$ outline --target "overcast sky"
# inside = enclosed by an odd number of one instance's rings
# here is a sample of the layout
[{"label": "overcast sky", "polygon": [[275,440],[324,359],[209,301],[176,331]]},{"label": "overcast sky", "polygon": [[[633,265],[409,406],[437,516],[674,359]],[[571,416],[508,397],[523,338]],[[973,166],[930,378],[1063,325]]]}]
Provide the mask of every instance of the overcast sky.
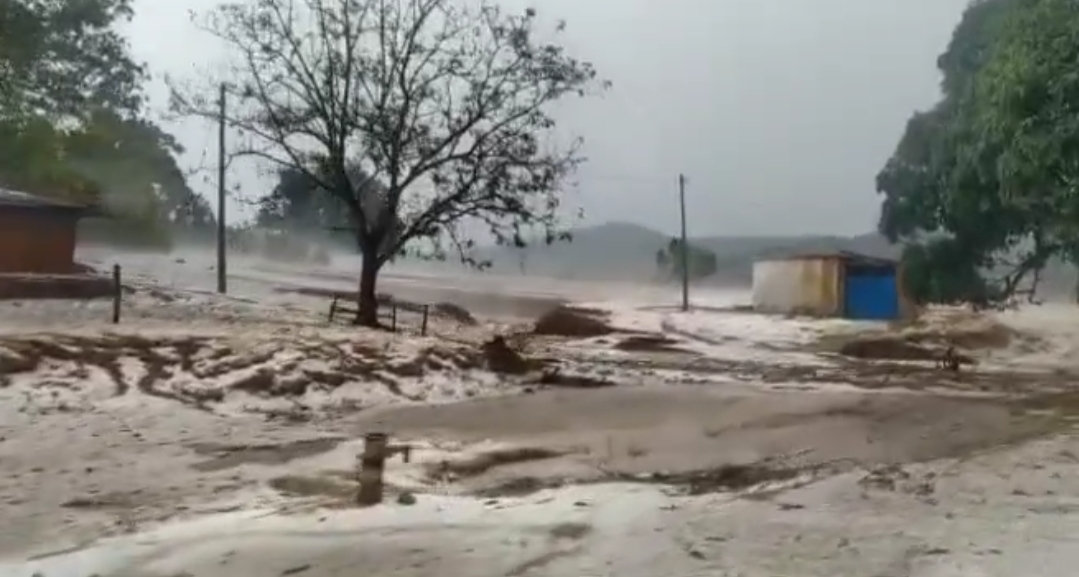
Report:
[{"label": "overcast sky", "polygon": [[[687,174],[688,225],[693,235],[854,234],[873,229],[879,204],[873,178],[894,148],[906,120],[915,109],[929,107],[938,97],[937,55],[943,50],[968,0],[624,0],[600,2],[573,0],[503,0],[508,7],[536,6],[541,15],[567,19],[565,42],[576,54],[590,61],[615,85],[605,98],[574,104],[560,115],[559,132],[584,136],[589,162],[579,174],[579,198],[588,222],[630,221],[673,233],[678,227],[677,174]],[[189,77],[221,60],[220,48],[189,24],[187,10],[207,10],[219,0],[136,0],[137,17],[129,28],[134,50],[158,77],[166,73]],[[204,125],[169,125],[189,151],[183,162],[188,168],[205,164],[203,154],[215,155],[215,132]],[[250,196],[268,184],[249,168],[233,174]],[[159,80],[151,91],[156,107],[165,107],[165,90]],[[198,191],[212,194],[214,185],[193,181]],[[236,213],[251,211],[233,203]]]}]

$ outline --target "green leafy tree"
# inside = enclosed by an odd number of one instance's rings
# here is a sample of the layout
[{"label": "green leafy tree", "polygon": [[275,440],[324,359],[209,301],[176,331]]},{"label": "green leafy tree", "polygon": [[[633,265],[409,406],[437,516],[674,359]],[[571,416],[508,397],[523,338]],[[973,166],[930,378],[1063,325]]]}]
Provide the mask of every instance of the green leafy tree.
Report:
[{"label": "green leafy tree", "polygon": [[[939,303],[952,304],[967,301],[986,303],[996,300],[997,296],[981,274],[977,261],[977,255],[970,254],[969,248],[952,238],[936,238],[925,242],[909,244],[904,249],[901,259],[904,265],[904,280],[907,293],[918,304]],[[939,274],[939,271],[948,271],[948,274]]]},{"label": "green leafy tree", "polygon": [[45,116],[51,120],[84,118],[89,111],[102,107],[130,112],[137,111],[142,102],[141,86],[146,77],[145,69],[131,58],[127,43],[114,26],[133,17],[132,0],[3,0],[0,10],[0,121],[7,122],[30,116]]},{"label": "green leafy tree", "polygon": [[[256,222],[259,226],[283,229],[354,248],[354,242],[341,239],[354,239],[356,226],[346,205],[336,196],[321,188],[318,181],[310,177],[306,172],[287,167],[278,170],[278,182],[270,193],[260,199]],[[356,164],[350,167],[350,182],[359,183],[359,189],[354,194],[366,206],[382,201],[386,192],[386,186],[367,174]],[[403,225],[398,218],[395,227],[396,234],[387,234],[382,251],[392,251],[399,234],[403,229]]]},{"label": "green leafy tree", "polygon": [[110,222],[89,223],[87,232],[90,239],[141,245],[170,246],[173,231],[210,232],[215,221],[207,201],[191,189],[174,156],[184,151],[174,138],[149,121],[136,118],[124,118],[111,110],[99,109],[92,114],[80,130],[69,132],[65,140],[65,163],[83,179],[94,183],[102,191],[99,201],[111,214]]},{"label": "green leafy tree", "polygon": [[91,203],[97,200],[100,188],[91,181],[83,178],[65,162],[66,133],[57,129],[46,118],[32,116],[17,123],[0,123],[0,186],[73,201]]},{"label": "green leafy tree", "polygon": [[184,151],[161,128],[139,116],[146,70],[131,57],[128,45],[115,26],[132,18],[132,0],[4,0],[0,6],[0,185],[75,202],[104,204],[121,222],[91,225],[90,236],[96,240],[124,240],[165,244],[171,227],[206,228],[213,220],[208,204],[189,188],[175,158]]},{"label": "green leafy tree", "polygon": [[344,207],[328,206],[328,202],[318,202],[325,197],[318,194],[318,184],[306,172],[283,166],[277,170],[277,182],[271,192],[259,199],[256,220],[258,226],[273,228],[285,228],[301,231],[321,230],[329,226],[330,216],[343,213]]},{"label": "green leafy tree", "polygon": [[[885,195],[879,229],[892,239],[917,242],[928,233],[946,233],[954,245],[951,255],[962,254],[980,274],[992,276],[990,295],[1004,300],[1026,289],[1033,296],[1041,270],[1054,255],[1069,256],[1076,243],[1079,208],[1076,199],[1079,122],[1076,107],[1079,83],[1074,63],[1079,52],[1079,14],[1071,0],[979,0],[969,7],[938,64],[944,76],[942,101],[930,111],[914,115],[893,156],[878,176],[878,190]],[[959,267],[947,258],[920,259],[917,265],[935,267],[924,274],[958,277],[935,282],[939,286],[965,286],[977,291],[976,283],[967,282],[970,266]],[[926,254],[937,255],[947,243],[926,249]]]},{"label": "green leafy tree", "polygon": [[103,200],[106,206],[124,215],[128,207],[135,207],[134,212],[146,214],[142,207],[149,203],[157,203],[160,214],[154,219],[164,225],[209,230],[215,222],[210,206],[205,199],[190,188],[185,175],[176,162],[176,156],[183,153],[183,149],[172,136],[150,121],[136,118],[124,118],[111,110],[99,109],[92,114],[82,129],[68,133],[65,143],[67,164],[84,177],[96,183],[105,191]]},{"label": "green leafy tree", "polygon": [[[378,325],[375,287],[380,268],[414,240],[426,240],[432,257],[444,257],[446,244],[455,247],[464,262],[481,266],[471,255],[474,242],[466,232],[482,226],[500,243],[524,246],[527,230],[538,228],[547,242],[569,237],[561,225],[560,194],[564,181],[582,160],[576,144],[560,149],[549,136],[555,125],[550,108],[566,96],[584,95],[599,87],[593,67],[572,57],[561,46],[539,40],[535,10],[513,16],[486,2],[467,7],[448,0],[255,0],[224,5],[207,19],[206,28],[227,43],[241,64],[227,75],[232,87],[227,122],[249,138],[240,152],[305,173],[346,206],[363,261],[359,285],[357,323]],[[210,119],[217,115],[215,85],[202,91],[176,90],[177,111]],[[355,164],[385,185],[385,194],[365,198],[350,171]]]}]

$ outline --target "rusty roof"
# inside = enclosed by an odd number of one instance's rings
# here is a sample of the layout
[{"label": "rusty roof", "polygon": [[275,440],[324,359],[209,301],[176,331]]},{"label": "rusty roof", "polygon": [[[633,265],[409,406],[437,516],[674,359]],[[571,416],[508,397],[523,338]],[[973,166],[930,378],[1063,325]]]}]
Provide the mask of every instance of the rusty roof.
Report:
[{"label": "rusty roof", "polygon": [[825,250],[823,251],[797,252],[774,255],[763,256],[757,261],[783,261],[802,260],[835,259],[862,264],[877,265],[894,265],[898,263],[896,259],[881,257],[845,250]]},{"label": "rusty roof", "polygon": [[94,212],[96,208],[94,207],[33,194],[0,187],[0,207],[9,207],[39,209],[52,209]]}]

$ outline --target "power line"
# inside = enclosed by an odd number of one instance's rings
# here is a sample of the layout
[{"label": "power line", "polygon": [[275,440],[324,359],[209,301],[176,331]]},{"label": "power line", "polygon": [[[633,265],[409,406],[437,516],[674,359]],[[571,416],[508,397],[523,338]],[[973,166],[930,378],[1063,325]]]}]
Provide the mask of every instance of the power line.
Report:
[{"label": "power line", "polygon": [[612,174],[596,174],[598,175],[587,174],[577,176],[577,181],[619,182],[629,182],[655,184],[665,186],[669,185],[670,177],[652,176],[650,175],[646,176],[627,174],[622,175]]}]

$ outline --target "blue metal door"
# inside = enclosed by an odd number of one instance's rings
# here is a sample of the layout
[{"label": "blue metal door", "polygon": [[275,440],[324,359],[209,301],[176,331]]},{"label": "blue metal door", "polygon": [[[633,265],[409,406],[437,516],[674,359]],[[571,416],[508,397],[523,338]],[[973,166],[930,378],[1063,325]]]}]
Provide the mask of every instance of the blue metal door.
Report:
[{"label": "blue metal door", "polygon": [[845,283],[845,316],[850,319],[863,320],[891,320],[899,317],[899,302],[895,275],[892,271],[885,274],[880,273],[862,274],[848,274]]}]

